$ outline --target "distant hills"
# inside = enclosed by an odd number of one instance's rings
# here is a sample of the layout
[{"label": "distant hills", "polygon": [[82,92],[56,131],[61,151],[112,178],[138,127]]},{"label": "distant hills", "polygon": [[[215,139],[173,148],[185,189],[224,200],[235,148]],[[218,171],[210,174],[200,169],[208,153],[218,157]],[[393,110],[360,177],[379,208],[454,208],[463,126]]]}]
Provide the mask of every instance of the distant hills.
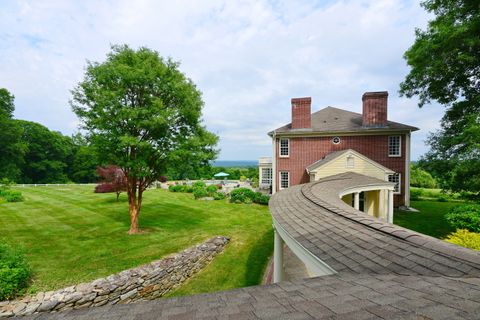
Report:
[{"label": "distant hills", "polygon": [[258,165],[258,160],[217,160],[212,163],[213,167],[226,167],[226,168],[230,167],[234,167],[238,168],[243,167],[257,167]]}]

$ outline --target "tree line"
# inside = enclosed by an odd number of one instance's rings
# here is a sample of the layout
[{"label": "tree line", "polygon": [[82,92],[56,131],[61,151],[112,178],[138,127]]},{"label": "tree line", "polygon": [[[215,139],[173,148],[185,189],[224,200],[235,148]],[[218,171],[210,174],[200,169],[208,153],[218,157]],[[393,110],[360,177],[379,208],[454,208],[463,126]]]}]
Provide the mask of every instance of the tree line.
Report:
[{"label": "tree line", "polygon": [[46,127],[36,122],[21,120],[13,118],[14,107],[14,96],[6,89],[0,87],[0,150],[0,178],[5,178],[18,183],[66,183],[71,182],[82,183],[97,182],[96,168],[99,164],[93,149],[87,142],[85,138],[78,134],[71,136],[67,136],[55,131],[50,130]]}]

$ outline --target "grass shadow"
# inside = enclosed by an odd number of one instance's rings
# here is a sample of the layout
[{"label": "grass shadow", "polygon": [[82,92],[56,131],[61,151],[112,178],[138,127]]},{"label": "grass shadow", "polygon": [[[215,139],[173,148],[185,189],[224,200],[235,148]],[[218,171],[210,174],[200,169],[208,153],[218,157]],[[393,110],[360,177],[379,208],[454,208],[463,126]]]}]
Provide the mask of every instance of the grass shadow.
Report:
[{"label": "grass shadow", "polygon": [[245,286],[249,286],[256,285],[260,284],[266,268],[269,259],[273,252],[273,228],[261,235],[259,239],[255,243],[251,250],[246,263],[247,269],[246,267],[247,272],[245,274]]}]

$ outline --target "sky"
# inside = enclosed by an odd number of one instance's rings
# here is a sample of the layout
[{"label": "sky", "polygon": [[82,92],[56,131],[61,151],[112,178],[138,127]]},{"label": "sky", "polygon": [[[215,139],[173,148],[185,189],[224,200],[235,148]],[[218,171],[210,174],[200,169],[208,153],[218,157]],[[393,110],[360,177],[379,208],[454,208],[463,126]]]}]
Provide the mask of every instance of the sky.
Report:
[{"label": "sky", "polygon": [[434,104],[418,108],[416,100],[398,96],[399,85],[409,71],[402,54],[413,44],[415,27],[424,29],[431,18],[416,1],[377,0],[313,1],[234,1],[230,0],[174,1],[137,0],[99,1],[0,1],[0,85],[15,95],[16,118],[38,122],[53,130],[69,135],[78,131],[79,121],[70,108],[71,91],[83,78],[87,60],[103,62],[112,44],[127,44],[134,48],[146,46],[180,63],[180,70],[192,80],[203,94],[204,103],[203,120],[209,130],[220,136],[220,160],[252,160],[271,155],[271,141],[266,133],[291,121],[290,98],[312,96],[312,112],[332,106],[361,113],[361,97],[364,92],[388,90],[389,94],[388,119],[419,127],[412,137],[412,159],[416,160],[429,149],[424,142],[429,132],[437,130],[445,108]]}]

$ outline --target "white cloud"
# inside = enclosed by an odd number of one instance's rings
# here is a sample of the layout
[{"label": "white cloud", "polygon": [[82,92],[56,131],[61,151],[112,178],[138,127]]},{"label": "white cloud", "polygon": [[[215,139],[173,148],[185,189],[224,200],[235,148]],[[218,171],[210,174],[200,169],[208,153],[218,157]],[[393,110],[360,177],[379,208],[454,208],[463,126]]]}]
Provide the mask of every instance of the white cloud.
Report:
[{"label": "white cloud", "polygon": [[111,43],[126,43],[134,47],[144,45],[182,62],[181,68],[198,86],[203,93],[205,103],[204,116],[206,126],[221,136],[222,159],[251,159],[272,153],[267,132],[290,120],[290,97],[312,96],[315,110],[328,105],[340,106],[357,112],[361,111],[361,94],[373,90],[390,90],[390,119],[420,127],[422,131],[413,135],[413,158],[425,152],[426,148],[421,141],[426,137],[426,132],[437,128],[443,109],[437,106],[418,109],[415,101],[397,97],[398,85],[408,71],[401,55],[413,43],[415,27],[424,27],[428,17],[416,2],[387,0],[371,1],[329,1],[318,3],[311,1],[187,1],[163,2],[151,0],[131,1],[92,1],[71,2],[61,1],[45,1],[1,2],[0,15],[0,86],[7,88],[16,95],[16,117],[40,122],[51,128],[68,134],[74,131],[72,127],[77,121],[68,104],[71,89],[82,78],[86,60],[103,61]]}]

